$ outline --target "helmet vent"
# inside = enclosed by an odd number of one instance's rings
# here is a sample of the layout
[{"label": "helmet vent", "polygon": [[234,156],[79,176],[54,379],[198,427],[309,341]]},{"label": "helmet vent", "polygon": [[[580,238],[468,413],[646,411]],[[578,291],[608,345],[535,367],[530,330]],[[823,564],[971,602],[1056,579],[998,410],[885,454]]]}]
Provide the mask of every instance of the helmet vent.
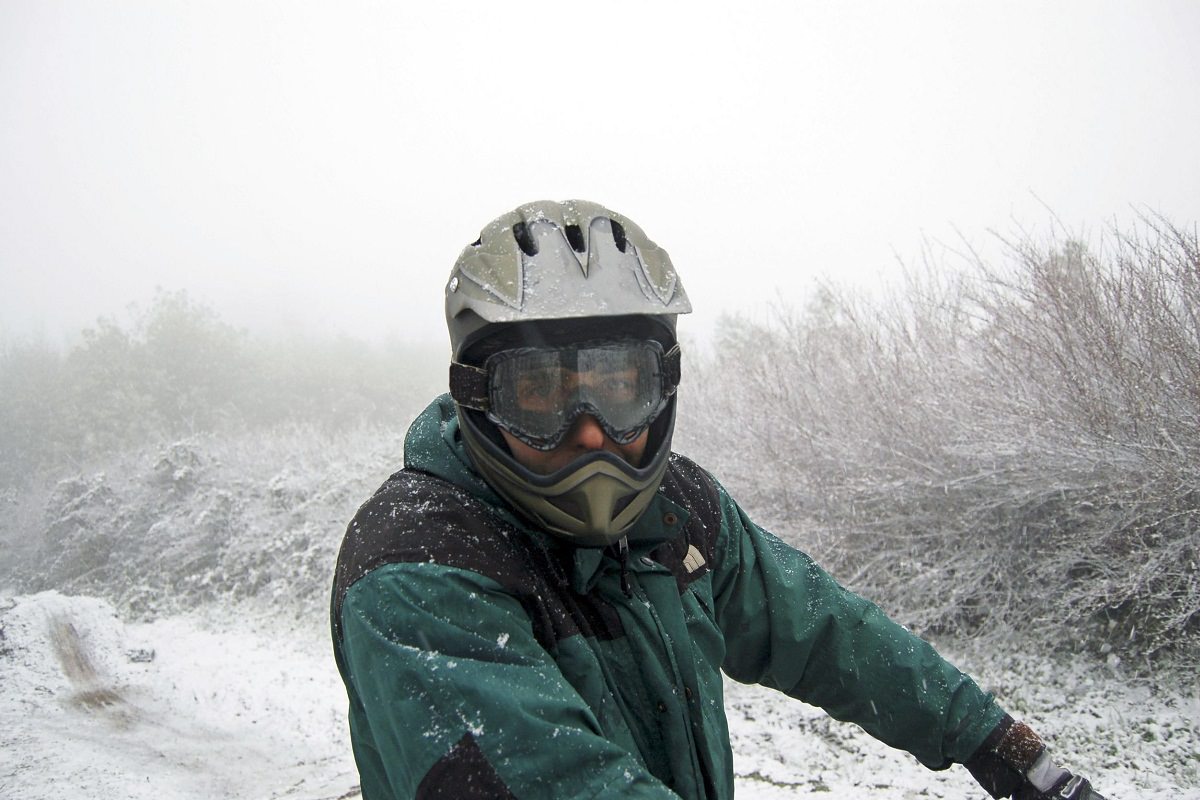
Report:
[{"label": "helmet vent", "polygon": [[531,257],[536,256],[538,252],[537,245],[530,233],[525,222],[519,222],[513,225],[513,235],[521,250],[526,256]]},{"label": "helmet vent", "polygon": [[623,227],[617,221],[609,219],[615,244],[620,252],[625,253],[627,248],[627,238]]},{"label": "helmet vent", "polygon": [[575,252],[582,253],[586,250],[583,234],[579,225],[573,224],[565,225],[565,234],[568,241]]}]

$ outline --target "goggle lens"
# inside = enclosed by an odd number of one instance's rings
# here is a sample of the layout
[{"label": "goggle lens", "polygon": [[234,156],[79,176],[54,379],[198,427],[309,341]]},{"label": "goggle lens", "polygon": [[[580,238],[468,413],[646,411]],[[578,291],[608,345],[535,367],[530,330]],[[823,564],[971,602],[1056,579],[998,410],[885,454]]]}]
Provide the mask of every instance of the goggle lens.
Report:
[{"label": "goggle lens", "polygon": [[595,417],[612,440],[623,445],[638,437],[663,409],[675,387],[668,384],[662,347],[656,342],[642,340],[556,348],[530,348],[498,352],[485,363],[488,375],[489,419],[535,449],[548,450],[557,446],[579,416],[586,413]]}]

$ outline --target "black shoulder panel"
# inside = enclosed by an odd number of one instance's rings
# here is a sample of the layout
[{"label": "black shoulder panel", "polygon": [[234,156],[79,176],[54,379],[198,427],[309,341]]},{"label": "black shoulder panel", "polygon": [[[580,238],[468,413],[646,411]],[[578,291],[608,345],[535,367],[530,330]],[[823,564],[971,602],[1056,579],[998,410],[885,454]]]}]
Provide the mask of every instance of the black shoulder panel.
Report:
[{"label": "black shoulder panel", "polygon": [[386,563],[430,561],[485,573],[507,586],[520,577],[520,571],[513,562],[514,549],[509,542],[511,530],[502,520],[489,513],[483,519],[484,505],[450,484],[425,473],[404,470],[393,474],[358,511],[350,523],[339,554],[334,584],[342,593],[368,572]]},{"label": "black shoulder panel", "polygon": [[[707,472],[685,456],[673,453],[660,490],[666,498],[688,510],[690,517],[680,536],[658,548],[654,554],[655,559],[671,569],[677,580],[681,593],[687,585],[709,571],[716,554],[716,545],[721,526],[721,511],[716,485]],[[688,558],[693,547],[699,552],[700,559]]]}]

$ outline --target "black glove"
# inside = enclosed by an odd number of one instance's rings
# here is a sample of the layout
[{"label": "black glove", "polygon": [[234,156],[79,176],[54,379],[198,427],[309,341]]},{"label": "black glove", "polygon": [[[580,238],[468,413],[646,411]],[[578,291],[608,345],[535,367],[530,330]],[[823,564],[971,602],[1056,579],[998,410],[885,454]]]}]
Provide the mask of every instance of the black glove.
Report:
[{"label": "black glove", "polygon": [[1048,749],[1031,728],[1006,716],[965,765],[980,784],[995,798],[1011,797],[1015,800],[1105,800],[1086,780],[1056,765],[1050,757]]}]

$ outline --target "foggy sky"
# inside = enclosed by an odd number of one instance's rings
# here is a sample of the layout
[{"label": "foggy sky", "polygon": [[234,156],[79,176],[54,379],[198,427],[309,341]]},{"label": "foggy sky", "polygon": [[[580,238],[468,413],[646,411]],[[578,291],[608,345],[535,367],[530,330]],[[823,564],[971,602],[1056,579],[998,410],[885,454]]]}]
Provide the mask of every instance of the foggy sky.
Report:
[{"label": "foggy sky", "polygon": [[703,330],[725,311],[756,310],[773,301],[800,302],[818,276],[873,286],[917,258],[923,241],[993,247],[989,229],[1051,231],[1051,211],[1072,234],[1091,236],[1146,209],[1190,226],[1200,218],[1200,4],[1194,2],[641,4],[629,1],[518,6],[490,3],[140,2],[110,3],[0,0],[0,335],[56,337],[151,298],[155,287],[187,290],[233,323],[255,329],[301,328],[442,342],[442,285],[458,252],[490,219],[528,199],[584,197],[631,216],[673,256],[697,311],[682,329]]}]

